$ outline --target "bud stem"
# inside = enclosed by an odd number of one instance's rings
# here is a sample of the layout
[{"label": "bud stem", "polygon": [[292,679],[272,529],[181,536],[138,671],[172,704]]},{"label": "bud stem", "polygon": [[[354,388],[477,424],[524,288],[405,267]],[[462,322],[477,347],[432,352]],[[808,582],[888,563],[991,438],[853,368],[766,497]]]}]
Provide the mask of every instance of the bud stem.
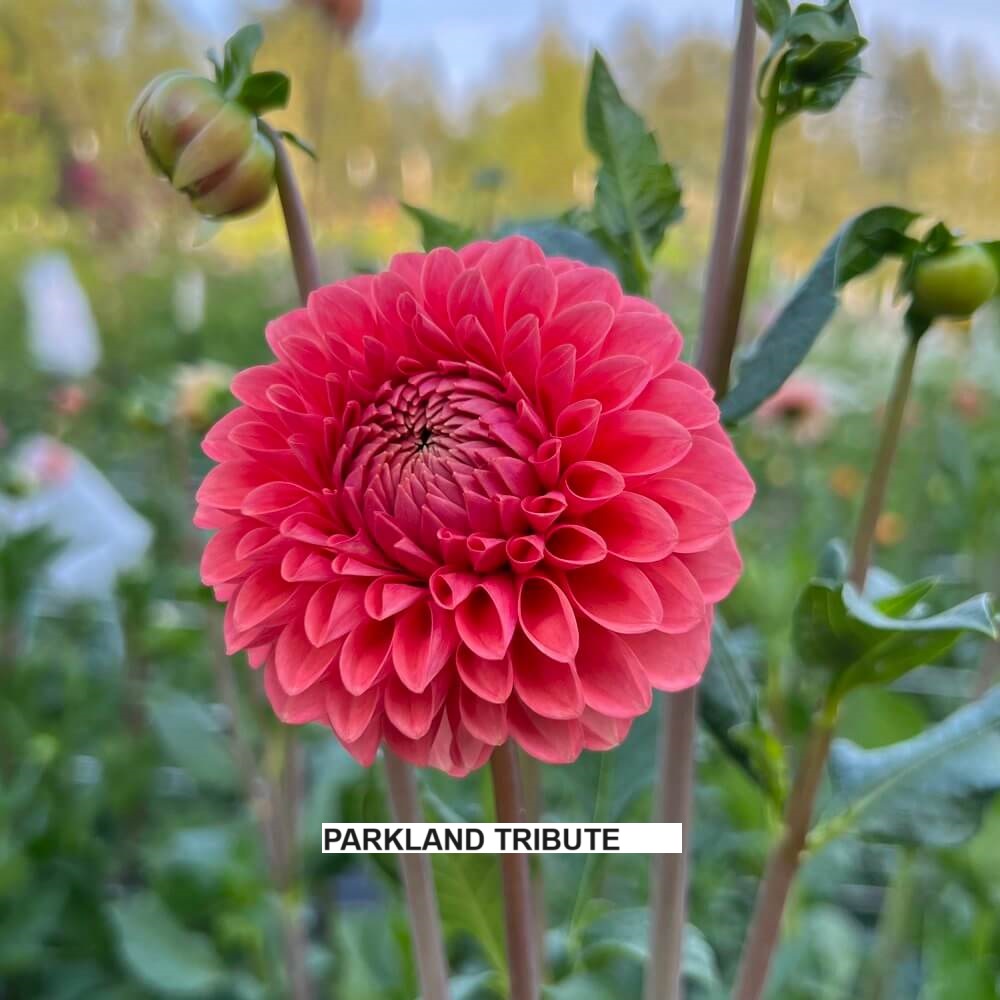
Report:
[{"label": "bud stem", "polygon": [[301,300],[304,306],[310,292],[320,285],[318,261],[302,196],[296,181],[286,146],[281,136],[263,120],[258,120],[258,126],[275,148],[275,179],[285,223],[292,261]]},{"label": "bud stem", "polygon": [[877,453],[868,482],[853,542],[848,578],[859,590],[863,587],[869,564],[877,522],[881,512],[902,425],[906,401],[910,390],[919,343],[918,337],[908,333],[905,347],[899,362],[892,390],[887,405]]}]

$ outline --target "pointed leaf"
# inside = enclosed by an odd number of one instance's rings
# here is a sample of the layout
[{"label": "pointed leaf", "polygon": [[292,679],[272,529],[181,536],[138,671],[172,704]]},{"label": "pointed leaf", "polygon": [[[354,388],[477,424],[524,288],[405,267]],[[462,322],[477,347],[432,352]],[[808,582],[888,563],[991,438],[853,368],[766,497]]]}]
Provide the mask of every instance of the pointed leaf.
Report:
[{"label": "pointed leaf", "polygon": [[225,43],[222,85],[226,95],[232,97],[239,93],[244,83],[251,73],[253,61],[263,41],[263,30],[260,24],[254,23],[241,28]]},{"label": "pointed leaf", "polygon": [[288,103],[290,92],[290,80],[285,74],[275,71],[252,73],[245,81],[239,92],[237,100],[255,114],[262,114],[273,109],[284,108]]},{"label": "pointed leaf", "polygon": [[839,830],[854,828],[869,836],[901,843],[941,847],[959,844],[976,833],[987,801],[1000,790],[1000,685],[975,702],[960,709],[946,719],[909,740],[874,750],[865,750],[846,740],[836,740],[831,751],[830,772],[837,795],[837,811],[828,822]]},{"label": "pointed leaf", "polygon": [[449,247],[453,249],[459,249],[473,240],[476,234],[471,228],[436,215],[422,208],[401,202],[400,207],[417,222],[421,231],[421,241],[425,250],[429,251],[438,247]]}]

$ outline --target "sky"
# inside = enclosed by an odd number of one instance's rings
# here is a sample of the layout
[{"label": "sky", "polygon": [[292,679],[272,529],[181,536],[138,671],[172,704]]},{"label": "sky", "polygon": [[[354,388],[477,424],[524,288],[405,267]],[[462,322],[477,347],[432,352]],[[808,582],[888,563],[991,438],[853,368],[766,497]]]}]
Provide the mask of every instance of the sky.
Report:
[{"label": "sky", "polygon": [[[433,61],[454,102],[461,105],[467,96],[488,80],[504,51],[512,51],[520,40],[534,38],[544,24],[558,24],[581,50],[612,44],[623,26],[638,16],[664,37],[695,31],[727,35],[733,30],[735,0],[365,0],[369,10],[357,41],[372,65],[380,55]],[[853,0],[862,29],[869,37],[887,35],[902,45],[921,43],[933,45],[946,65],[973,45],[995,68],[1000,67],[1000,0]],[[248,18],[237,0],[173,0],[176,5],[192,13],[208,33],[226,34]]]}]

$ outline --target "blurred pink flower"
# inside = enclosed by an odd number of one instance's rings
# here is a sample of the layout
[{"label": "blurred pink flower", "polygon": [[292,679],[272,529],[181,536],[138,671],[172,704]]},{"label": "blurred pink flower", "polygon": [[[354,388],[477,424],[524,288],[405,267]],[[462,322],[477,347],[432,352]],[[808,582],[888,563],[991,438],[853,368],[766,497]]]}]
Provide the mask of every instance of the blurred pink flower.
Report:
[{"label": "blurred pink flower", "polygon": [[270,324],[266,335],[278,361],[241,372],[232,384],[241,405],[208,431],[203,448],[218,464],[199,489],[197,525],[217,530],[202,559],[202,578],[226,604],[225,631],[229,652],[246,649],[252,666],[264,668],[266,690],[277,715],[288,723],[327,722],[356,759],[369,764],[383,740],[403,758],[460,775],[482,765],[508,737],[543,762],[571,762],[584,749],[608,749],[623,741],[633,719],[650,709],[652,689],[675,690],[697,684],[707,661],[713,606],[733,588],[742,568],[730,525],[751,503],[754,486],[722,428],[709,384],[679,358],[682,340],[670,319],[647,301],[625,295],[610,272],[545,255],[533,242],[515,236],[500,242],[395,256],[386,272],[322,287],[299,309]]},{"label": "blurred pink flower", "polygon": [[754,423],[761,428],[781,428],[787,430],[798,444],[808,444],[818,442],[827,436],[832,422],[832,406],[825,386],[816,380],[801,376],[789,378],[778,391],[761,405],[754,415]]},{"label": "blurred pink flower", "polygon": [[310,5],[320,10],[345,39],[353,33],[364,12],[363,0],[304,0]]}]

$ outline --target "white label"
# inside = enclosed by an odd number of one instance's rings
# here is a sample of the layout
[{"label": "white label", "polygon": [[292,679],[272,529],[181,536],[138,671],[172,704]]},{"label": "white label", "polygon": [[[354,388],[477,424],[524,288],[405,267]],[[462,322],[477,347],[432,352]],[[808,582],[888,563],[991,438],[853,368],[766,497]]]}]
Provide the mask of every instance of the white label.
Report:
[{"label": "white label", "polygon": [[323,853],[357,854],[458,853],[602,854],[611,853],[642,854],[673,854],[682,852],[682,825],[674,823],[628,823],[624,824],[546,823],[502,824],[450,823],[372,824],[325,823],[322,828],[321,846]]}]

